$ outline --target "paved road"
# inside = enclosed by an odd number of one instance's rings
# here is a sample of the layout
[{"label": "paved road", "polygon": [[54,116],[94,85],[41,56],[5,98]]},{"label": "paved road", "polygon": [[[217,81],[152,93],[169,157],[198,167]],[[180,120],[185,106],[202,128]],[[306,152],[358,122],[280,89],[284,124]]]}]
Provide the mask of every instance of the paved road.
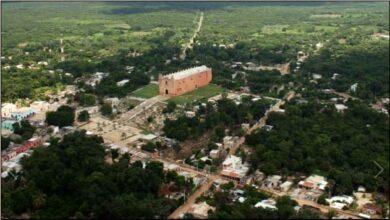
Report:
[{"label": "paved road", "polygon": [[204,15],[202,11],[199,19],[198,24],[198,25],[195,31],[193,36],[191,37],[189,41],[185,46],[183,49],[183,50],[180,56],[180,59],[183,60],[186,58],[186,51],[188,48],[192,48],[192,43],[193,45],[194,40],[196,37],[201,28],[203,21],[203,19]]}]

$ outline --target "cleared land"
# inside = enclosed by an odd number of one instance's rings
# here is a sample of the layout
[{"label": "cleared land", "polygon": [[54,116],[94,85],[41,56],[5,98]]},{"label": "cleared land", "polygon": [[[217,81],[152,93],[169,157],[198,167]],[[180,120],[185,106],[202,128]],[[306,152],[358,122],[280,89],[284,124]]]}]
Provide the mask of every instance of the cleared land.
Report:
[{"label": "cleared land", "polygon": [[217,95],[223,92],[225,90],[221,87],[213,84],[210,84],[206,86],[193,91],[170,99],[170,101],[172,101],[178,104],[183,104],[199,100],[204,99],[206,99]]},{"label": "cleared land", "polygon": [[149,84],[137,90],[132,93],[132,96],[143,98],[151,98],[158,95],[159,93],[159,89],[157,84]]}]

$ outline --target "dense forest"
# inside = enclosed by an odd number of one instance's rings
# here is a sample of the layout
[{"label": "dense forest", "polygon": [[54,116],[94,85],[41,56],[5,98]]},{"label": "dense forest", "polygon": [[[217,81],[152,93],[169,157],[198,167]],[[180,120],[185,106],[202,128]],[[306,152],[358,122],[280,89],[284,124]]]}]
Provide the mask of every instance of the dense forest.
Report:
[{"label": "dense forest", "polygon": [[[376,97],[389,97],[389,51],[388,44],[379,42],[362,46],[357,46],[350,48],[343,46],[334,46],[328,49],[321,50],[319,54],[310,58],[304,63],[302,72],[307,73],[305,74],[314,73],[321,74],[324,78],[321,82],[321,87],[328,88],[333,88],[342,92],[348,92],[352,84],[359,83],[356,92],[352,91],[351,94],[366,100],[372,100]],[[330,80],[334,73],[340,74],[334,80]]]},{"label": "dense forest", "polygon": [[[275,113],[271,114],[267,123],[275,127],[270,131],[260,130],[247,137],[246,143],[254,148],[255,152],[251,157],[251,162],[254,168],[258,168],[268,174],[280,172],[284,175],[290,175],[294,173],[304,173],[308,174],[315,173],[324,174],[329,178],[335,181],[335,186],[331,189],[337,194],[345,193],[350,194],[361,184],[371,190],[388,191],[389,177],[389,118],[383,114],[378,113],[358,102],[348,102],[349,109],[342,113],[338,113],[333,106],[326,106],[311,101],[307,104],[287,104],[285,114]],[[381,170],[375,165],[374,161],[380,164],[386,171],[376,178],[374,177]]]},{"label": "dense forest", "polygon": [[29,158],[24,158],[22,162],[23,171],[19,174],[2,179],[2,216],[12,218],[24,213],[33,218],[97,218],[101,219],[154,218],[165,218],[179,205],[177,201],[161,197],[158,193],[161,186],[171,182],[175,183],[178,189],[192,185],[174,172],[164,173],[162,164],[158,162],[148,162],[145,167],[140,161],[129,164],[129,155],[124,155],[119,158],[111,165],[105,162],[107,155],[102,145],[102,137],[88,136],[82,131],[66,135],[62,141],[53,140],[48,148],[37,148]]},{"label": "dense forest", "polygon": [[181,141],[191,138],[197,138],[206,132],[212,130],[215,141],[220,141],[225,135],[225,129],[229,128],[234,132],[239,132],[240,130],[241,123],[251,123],[263,116],[265,112],[271,103],[269,100],[260,100],[252,102],[250,97],[243,98],[243,102],[237,105],[234,101],[224,98],[218,101],[215,108],[210,102],[205,107],[200,105],[200,109],[196,112],[196,116],[192,118],[182,116],[175,120],[167,119],[164,124],[164,132],[167,137],[174,138]]}]

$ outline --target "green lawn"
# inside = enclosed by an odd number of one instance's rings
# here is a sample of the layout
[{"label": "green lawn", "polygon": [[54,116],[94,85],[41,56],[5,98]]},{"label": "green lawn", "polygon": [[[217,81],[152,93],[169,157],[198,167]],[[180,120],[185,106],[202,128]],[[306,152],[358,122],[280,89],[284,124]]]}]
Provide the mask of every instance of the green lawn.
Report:
[{"label": "green lawn", "polygon": [[159,94],[159,90],[158,85],[154,84],[149,84],[137,90],[130,94],[133,96],[143,98],[151,98],[158,95]]},{"label": "green lawn", "polygon": [[169,99],[171,101],[173,101],[178,104],[183,104],[191,102],[205,98],[209,98],[217,95],[223,92],[224,89],[221,87],[213,84],[209,84],[209,85],[200,88],[191,92]]}]

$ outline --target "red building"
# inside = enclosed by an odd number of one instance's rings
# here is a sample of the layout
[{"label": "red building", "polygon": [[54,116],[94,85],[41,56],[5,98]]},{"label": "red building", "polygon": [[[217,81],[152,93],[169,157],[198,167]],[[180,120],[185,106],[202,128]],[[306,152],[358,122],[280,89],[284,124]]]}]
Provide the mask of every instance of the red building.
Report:
[{"label": "red building", "polygon": [[199,66],[174,73],[163,76],[161,74],[159,77],[159,94],[162,95],[172,96],[176,96],[192,91],[196,89],[207,85],[211,82],[212,78],[212,72],[211,68],[209,68],[203,65],[204,66]]}]

